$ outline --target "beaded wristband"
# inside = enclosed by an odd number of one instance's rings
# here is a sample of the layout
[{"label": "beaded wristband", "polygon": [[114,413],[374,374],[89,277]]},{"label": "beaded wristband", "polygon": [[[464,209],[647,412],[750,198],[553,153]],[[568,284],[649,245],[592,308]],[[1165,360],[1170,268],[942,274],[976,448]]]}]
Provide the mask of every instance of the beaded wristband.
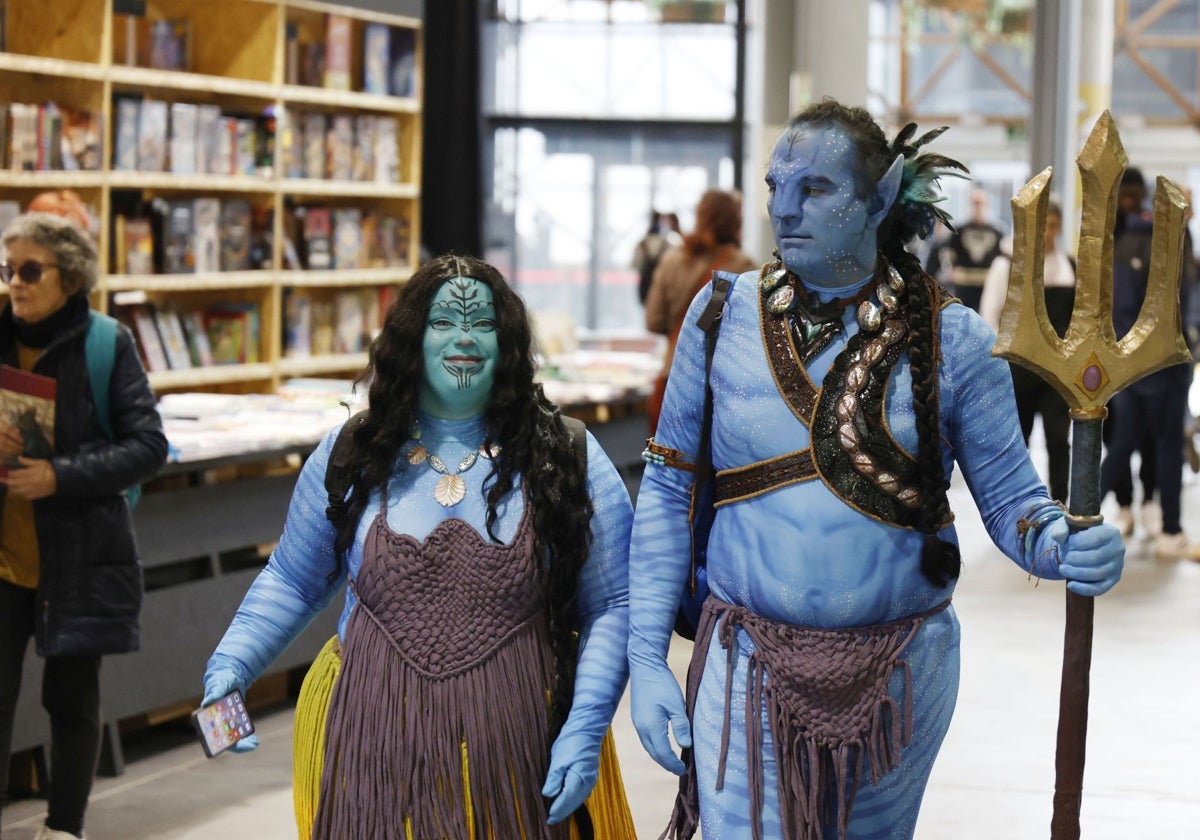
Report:
[{"label": "beaded wristband", "polygon": [[[1018,520],[1016,524],[1018,536],[1023,538],[1022,549],[1022,558],[1028,561],[1034,550],[1036,542],[1042,528],[1049,523],[1061,518],[1066,515],[1066,508],[1061,502],[1053,501],[1047,501],[1032,506],[1023,517]],[[1032,571],[1032,562],[1029,560],[1027,567]]]}]

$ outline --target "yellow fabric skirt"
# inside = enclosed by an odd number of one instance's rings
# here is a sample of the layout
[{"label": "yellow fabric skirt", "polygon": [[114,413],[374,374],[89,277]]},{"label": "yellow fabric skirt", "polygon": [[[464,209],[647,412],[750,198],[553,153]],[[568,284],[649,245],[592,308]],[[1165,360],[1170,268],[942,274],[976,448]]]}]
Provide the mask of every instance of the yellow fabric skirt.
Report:
[{"label": "yellow fabric skirt", "polygon": [[[341,665],[341,646],[335,635],[324,645],[304,679],[296,707],[293,739],[293,792],[295,814],[299,840],[310,840],[317,809],[325,746],[326,717],[331,696]],[[598,782],[585,803],[593,824],[595,840],[635,840],[636,836],[624,789],[611,728],[603,738]],[[571,830],[572,840],[578,840],[578,834],[573,824]],[[463,757],[465,781],[467,756],[464,744]],[[468,791],[468,800],[464,805],[469,814],[472,809]]]}]

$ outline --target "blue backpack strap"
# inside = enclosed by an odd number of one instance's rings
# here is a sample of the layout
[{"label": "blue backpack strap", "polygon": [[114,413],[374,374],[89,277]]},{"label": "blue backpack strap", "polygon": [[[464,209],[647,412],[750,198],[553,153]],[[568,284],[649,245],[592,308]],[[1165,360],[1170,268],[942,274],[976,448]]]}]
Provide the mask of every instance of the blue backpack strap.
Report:
[{"label": "blue backpack strap", "polygon": [[109,389],[114,365],[118,323],[113,317],[91,310],[89,314],[89,326],[85,343],[85,354],[91,391],[98,421],[105,436],[111,440],[116,440],[109,410]]}]

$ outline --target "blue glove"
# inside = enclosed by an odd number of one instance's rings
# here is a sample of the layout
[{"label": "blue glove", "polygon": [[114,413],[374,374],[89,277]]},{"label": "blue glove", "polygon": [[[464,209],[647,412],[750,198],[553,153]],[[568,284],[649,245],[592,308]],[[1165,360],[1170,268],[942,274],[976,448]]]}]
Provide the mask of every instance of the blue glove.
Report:
[{"label": "blue glove", "polygon": [[547,822],[552,825],[569,818],[584,802],[598,780],[601,743],[594,735],[586,733],[572,734],[560,734],[552,747],[549,771],[542,792],[542,796],[555,798],[549,810]]},{"label": "blue glove", "polygon": [[690,747],[692,743],[690,723],[687,716],[684,698],[677,681],[667,666],[631,665],[631,716],[643,747],[660,766],[677,775],[682,775],[687,767],[673,749],[668,735],[671,730],[679,747]]},{"label": "blue glove", "polygon": [[1125,547],[1119,530],[1112,525],[1104,523],[1071,533],[1066,517],[1050,522],[1039,537],[1038,546],[1056,547],[1059,555],[1058,573],[1068,581],[1067,588],[1080,596],[1098,596],[1112,588],[1121,577],[1125,553]]},{"label": "blue glove", "polygon": [[[236,689],[241,690],[244,694],[247,687],[240,685],[237,676],[231,670],[211,670],[205,675],[204,684],[204,696],[201,702],[201,706],[207,706]],[[259,746],[259,737],[255,734],[251,734],[233,744],[229,749],[233,752],[242,753],[251,751]]]}]

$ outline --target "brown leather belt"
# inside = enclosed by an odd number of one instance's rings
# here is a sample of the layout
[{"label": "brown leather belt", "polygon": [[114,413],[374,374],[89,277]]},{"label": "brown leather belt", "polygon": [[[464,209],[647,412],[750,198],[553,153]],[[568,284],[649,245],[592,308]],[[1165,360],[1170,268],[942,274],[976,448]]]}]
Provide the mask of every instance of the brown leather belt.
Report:
[{"label": "brown leather belt", "polygon": [[718,471],[715,480],[715,508],[759,496],[777,489],[813,479],[818,476],[810,447],[805,449],[737,468]]}]

